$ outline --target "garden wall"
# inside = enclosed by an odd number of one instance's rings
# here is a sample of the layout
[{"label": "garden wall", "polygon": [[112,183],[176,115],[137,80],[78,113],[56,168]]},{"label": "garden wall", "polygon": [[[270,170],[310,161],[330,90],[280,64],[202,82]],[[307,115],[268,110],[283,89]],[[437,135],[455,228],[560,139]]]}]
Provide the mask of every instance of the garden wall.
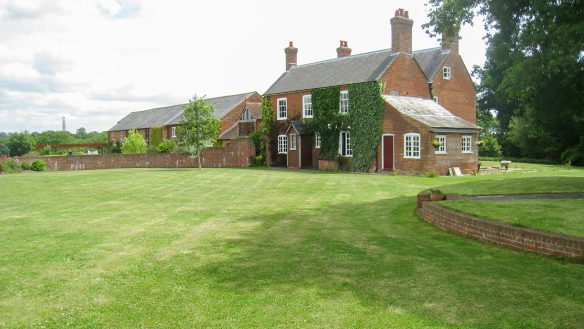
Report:
[{"label": "garden wall", "polygon": [[418,214],[427,221],[444,230],[475,239],[492,243],[515,249],[523,250],[545,255],[551,255],[559,257],[583,260],[584,256],[584,239],[558,234],[547,233],[527,228],[516,227],[503,223],[486,219],[475,217],[439,206],[439,202],[431,202],[430,198],[431,194],[426,191],[418,194]]},{"label": "garden wall", "polygon": [[[103,169],[126,168],[189,168],[198,167],[197,159],[187,154],[179,153],[147,153],[145,154],[117,154],[95,155],[67,156],[53,156],[31,157],[20,158],[23,161],[32,161],[38,159],[44,160],[49,170],[80,170]],[[255,155],[255,148],[251,140],[247,139],[243,140],[234,140],[225,147],[216,147],[207,149],[203,152],[201,160],[202,166],[206,168],[229,167],[246,167],[250,165],[250,157]]]}]

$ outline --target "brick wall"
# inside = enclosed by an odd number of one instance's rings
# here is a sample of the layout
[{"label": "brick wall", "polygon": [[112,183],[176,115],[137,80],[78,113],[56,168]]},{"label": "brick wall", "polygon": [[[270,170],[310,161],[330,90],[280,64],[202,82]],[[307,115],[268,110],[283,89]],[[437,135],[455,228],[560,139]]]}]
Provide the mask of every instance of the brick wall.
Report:
[{"label": "brick wall", "polygon": [[475,239],[515,249],[564,258],[584,259],[584,239],[563,235],[547,233],[531,229],[512,226],[507,224],[486,219],[475,217],[441,207],[438,202],[429,202],[430,194],[422,191],[418,197],[418,214],[425,220],[444,230]]},{"label": "brick wall", "polygon": [[[149,153],[145,154],[117,154],[95,155],[71,156],[31,157],[22,158],[21,161],[32,161],[36,159],[44,160],[50,170],[80,170],[103,169],[126,168],[189,168],[198,167],[197,159],[191,157],[187,154],[175,153],[162,154],[158,153]],[[204,151],[201,160],[202,166],[207,168],[228,167],[246,167],[250,165],[250,157],[255,155],[255,148],[252,142],[247,140],[234,140],[226,147],[210,148]]]},{"label": "brick wall", "polygon": [[385,72],[380,80],[384,83],[384,94],[390,94],[393,92],[397,92],[401,96],[407,96],[431,99],[427,80],[423,72],[411,55],[401,54],[394,59],[394,62],[386,72]]},{"label": "brick wall", "polygon": [[[451,53],[447,58],[444,65],[440,67],[434,78],[432,86],[433,96],[439,97],[439,104],[455,115],[476,124],[476,90],[464,63],[462,59],[459,55]],[[445,65],[451,67],[451,79],[446,81],[443,77],[443,68]]]}]

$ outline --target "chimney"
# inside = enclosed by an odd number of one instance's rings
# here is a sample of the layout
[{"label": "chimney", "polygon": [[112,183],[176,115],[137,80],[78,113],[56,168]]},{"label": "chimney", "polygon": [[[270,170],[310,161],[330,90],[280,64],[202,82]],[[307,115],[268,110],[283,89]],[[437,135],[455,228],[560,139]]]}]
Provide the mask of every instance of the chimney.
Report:
[{"label": "chimney", "polygon": [[412,32],[413,20],[409,19],[409,13],[401,8],[395,11],[395,16],[390,20],[391,24],[392,32],[392,43],[391,52],[402,52],[410,54],[412,53]]},{"label": "chimney", "polygon": [[459,53],[459,36],[458,32],[451,33],[445,32],[443,32],[442,36],[442,40],[441,44],[442,50],[450,50],[454,55],[458,55]]},{"label": "chimney", "polygon": [[294,48],[293,41],[289,41],[289,45],[286,49],[285,47],[286,61],[286,71],[289,71],[292,67],[297,65],[297,58],[298,48]]},{"label": "chimney", "polygon": [[346,41],[341,40],[340,42],[340,46],[336,49],[338,58],[346,57],[351,55],[352,49],[348,47],[348,42]]}]

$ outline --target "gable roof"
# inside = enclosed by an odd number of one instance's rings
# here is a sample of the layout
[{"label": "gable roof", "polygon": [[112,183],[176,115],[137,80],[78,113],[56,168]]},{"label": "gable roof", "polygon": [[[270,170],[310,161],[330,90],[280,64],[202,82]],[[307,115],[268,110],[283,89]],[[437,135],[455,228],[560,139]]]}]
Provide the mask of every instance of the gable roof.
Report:
[{"label": "gable roof", "polygon": [[[379,80],[400,53],[386,49],[382,50],[327,60],[293,67],[288,71],[282,74],[278,80],[265,92],[266,96],[294,91],[357,83]],[[424,73],[428,81],[432,81],[436,73],[447,57],[451,50],[442,50],[441,47],[414,51],[412,55]]]},{"label": "gable roof", "polygon": [[391,53],[389,49],[379,51],[338,58],[293,67],[282,75],[264,94],[269,95],[278,94],[293,91],[309,89],[371,81],[377,81],[390,65],[399,53]]},{"label": "gable roof", "polygon": [[433,80],[437,72],[444,62],[448,56],[451,50],[442,50],[440,47],[422,50],[414,51],[412,55],[424,73],[429,82]]},{"label": "gable roof", "polygon": [[299,120],[294,120],[290,122],[290,124],[285,133],[286,135],[292,128],[300,135],[304,135],[309,133],[303,121]]},{"label": "gable roof", "polygon": [[[122,119],[113,127],[108,131],[116,131],[134,129],[139,129],[170,125],[178,125],[183,117],[184,104],[170,106],[141,111],[132,112]],[[205,99],[206,101],[214,106],[214,115],[219,118],[223,117],[255,92]]]},{"label": "gable roof", "polygon": [[431,131],[438,132],[453,132],[457,131],[464,132],[473,132],[482,128],[456,116],[441,106],[433,100],[414,97],[398,96],[383,95],[385,101],[402,114],[415,120],[429,127]]}]

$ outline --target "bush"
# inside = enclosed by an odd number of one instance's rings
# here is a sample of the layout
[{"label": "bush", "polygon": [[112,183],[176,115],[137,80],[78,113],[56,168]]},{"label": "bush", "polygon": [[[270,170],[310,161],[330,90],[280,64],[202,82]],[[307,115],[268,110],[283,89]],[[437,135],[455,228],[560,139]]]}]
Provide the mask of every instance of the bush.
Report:
[{"label": "bush", "polygon": [[165,140],[159,144],[157,148],[157,151],[160,153],[169,153],[174,152],[178,150],[178,146],[176,142],[173,140]]},{"label": "bush", "polygon": [[135,130],[130,130],[129,135],[123,145],[121,149],[122,153],[127,154],[131,154],[146,153],[148,149],[147,144],[143,136]]},{"label": "bush", "polygon": [[561,163],[565,165],[584,165],[584,136],[577,145],[568,149],[561,154]]},{"label": "bush", "polygon": [[0,162],[0,171],[5,172],[17,172],[21,170],[21,163],[19,160],[15,159],[9,159],[4,161]]},{"label": "bush", "polygon": [[31,164],[31,170],[36,171],[43,171],[46,169],[46,165],[44,161],[42,160],[34,160]]},{"label": "bush", "polygon": [[29,162],[23,161],[25,162],[21,162],[21,169],[24,170],[31,170],[31,163]]},{"label": "bush", "polygon": [[264,155],[257,155],[259,156],[254,156],[250,157],[251,159],[251,166],[254,167],[261,167],[266,166],[266,160]]}]

